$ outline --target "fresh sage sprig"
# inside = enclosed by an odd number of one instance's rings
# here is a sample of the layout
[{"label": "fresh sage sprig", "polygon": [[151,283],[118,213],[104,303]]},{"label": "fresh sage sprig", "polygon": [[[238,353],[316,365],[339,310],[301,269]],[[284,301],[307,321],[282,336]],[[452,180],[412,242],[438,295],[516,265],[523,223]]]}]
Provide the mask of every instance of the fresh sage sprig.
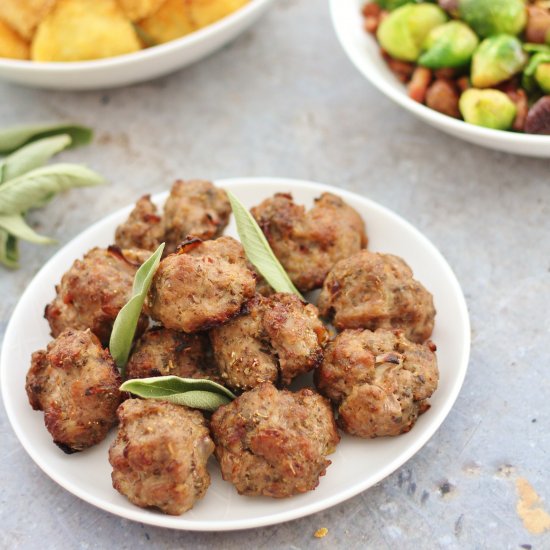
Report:
[{"label": "fresh sage sprig", "polygon": [[74,187],[94,186],[104,183],[104,179],[96,173],[82,165],[60,163],[38,168],[3,183],[0,187],[0,215],[20,214],[33,207],[42,206],[45,200],[49,199],[52,195]]},{"label": "fresh sage sprig", "polygon": [[110,338],[109,349],[112,356],[124,379],[126,365],[143,305],[154,275],[158,267],[165,245],[163,242],[157,249],[140,267],[135,274],[132,293],[132,297],[119,312],[114,323]]},{"label": "fresh sage sprig", "polygon": [[42,166],[53,156],[69,146],[71,143],[71,138],[67,133],[32,142],[11,154],[0,161],[0,184],[6,181],[17,177],[29,171]]},{"label": "fresh sage sprig", "polygon": [[254,218],[235,195],[231,191],[226,191],[236,220],[237,230],[242,244],[248,259],[266,280],[273,289],[278,292],[294,293],[303,300],[303,297],[294,285],[272,250],[264,234]]},{"label": "fresh sage sprig", "polygon": [[105,181],[98,174],[80,165],[60,164],[43,167],[53,156],[64,149],[88,143],[92,137],[92,129],[72,124],[40,124],[42,125],[21,126],[0,130],[0,154],[12,153],[0,161],[0,263],[10,268],[17,268],[19,256],[17,242],[18,238],[41,244],[48,244],[56,241],[38,234],[26,224],[24,216],[28,209],[42,207],[59,192],[74,187],[97,185]]},{"label": "fresh sage sprig", "polygon": [[229,390],[223,386],[211,380],[182,378],[175,376],[162,376],[149,378],[128,380],[121,385],[120,390],[128,392],[143,398],[168,401],[177,404],[213,412],[219,407],[229,403],[237,397]]},{"label": "fresh sage sprig", "polygon": [[90,128],[71,123],[47,123],[45,124],[21,125],[8,128],[0,131],[0,154],[8,154],[18,149],[28,143],[44,138],[62,134],[69,135],[71,140],[70,147],[76,147],[90,143],[93,137],[93,132]]}]

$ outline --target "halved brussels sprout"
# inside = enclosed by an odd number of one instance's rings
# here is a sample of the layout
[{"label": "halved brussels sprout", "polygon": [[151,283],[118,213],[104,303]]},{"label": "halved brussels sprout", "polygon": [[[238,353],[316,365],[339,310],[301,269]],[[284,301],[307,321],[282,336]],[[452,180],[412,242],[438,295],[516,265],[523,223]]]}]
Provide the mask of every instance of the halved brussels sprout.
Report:
[{"label": "halved brussels sprout", "polygon": [[390,13],[381,23],[377,32],[377,38],[382,48],[392,57],[406,61],[416,61],[420,54],[422,45],[426,37],[431,30],[447,21],[447,17],[444,11],[436,5],[430,4],[407,4]]},{"label": "halved brussels sprout", "polygon": [[527,21],[527,12],[525,0],[459,0],[459,16],[470,25],[479,36],[486,37],[502,33],[514,35],[518,35],[525,28]]},{"label": "halved brussels sprout", "polygon": [[479,88],[488,88],[508,79],[522,70],[528,58],[522,48],[521,42],[514,36],[503,34],[495,36],[483,40],[475,52],[472,59],[472,65],[471,78],[473,86]]},{"label": "halved brussels sprout", "polygon": [[449,68],[459,67],[467,64],[470,60],[479,43],[478,37],[465,23],[458,21],[452,21],[436,27],[428,34],[422,49],[426,50],[418,59],[419,64],[432,69]]},{"label": "halved brussels sprout", "polygon": [[465,121],[472,124],[489,128],[503,130],[507,130],[512,127],[517,111],[516,105],[506,94],[498,90],[490,89],[481,90],[473,89],[469,89],[462,93],[459,102],[459,109]]},{"label": "halved brussels sprout", "polygon": [[381,8],[390,11],[392,11],[406,4],[415,3],[415,0],[374,0],[374,3],[378,4]]},{"label": "halved brussels sprout", "polygon": [[550,50],[547,52],[540,52],[533,55],[523,73],[522,82],[522,87],[528,92],[532,92],[537,89],[537,85],[546,93],[550,93],[550,83],[547,75],[548,69],[544,66],[550,64]]}]

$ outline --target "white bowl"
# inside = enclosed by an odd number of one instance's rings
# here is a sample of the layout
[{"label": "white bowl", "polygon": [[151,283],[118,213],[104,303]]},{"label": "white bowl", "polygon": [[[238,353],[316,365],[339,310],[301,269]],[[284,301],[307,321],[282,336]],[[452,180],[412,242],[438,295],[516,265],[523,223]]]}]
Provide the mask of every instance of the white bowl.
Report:
[{"label": "white bowl", "polygon": [[375,39],[364,31],[361,9],[366,0],[330,0],[332,19],[339,39],[345,51],[358,70],[375,86],[382,92],[397,103],[432,126],[470,142],[497,150],[535,157],[550,157],[550,136],[532,135],[488,129],[463,122],[435,111],[409,98],[404,87],[390,70],[380,54],[379,47]]},{"label": "white bowl", "polygon": [[257,20],[275,0],[251,0],[249,3],[223,19],[179,39],[133,53],[104,59],[76,62],[43,63],[0,58],[0,78],[28,86],[53,89],[86,90],[122,86],[152,79],[184,67],[210,54],[236,37]]}]

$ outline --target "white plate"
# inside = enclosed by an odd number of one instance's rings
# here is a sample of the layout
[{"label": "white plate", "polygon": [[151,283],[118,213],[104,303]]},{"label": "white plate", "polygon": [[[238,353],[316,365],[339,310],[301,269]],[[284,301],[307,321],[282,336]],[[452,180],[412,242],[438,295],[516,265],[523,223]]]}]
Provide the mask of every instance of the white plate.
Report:
[{"label": "white plate", "polygon": [[21,84],[36,87],[54,89],[87,90],[123,86],[156,78],[182,68],[210,54],[233,39],[249,27],[264,13],[274,0],[253,0],[233,13],[214,23],[181,38],[133,53],[104,59],[78,62],[41,63],[0,58],[0,78]]},{"label": "white plate", "polygon": [[499,150],[523,155],[539,157],[550,157],[550,136],[533,135],[488,129],[463,122],[435,111],[409,98],[404,87],[390,70],[380,54],[380,49],[374,37],[364,31],[361,8],[368,0],[331,0],[331,13],[335,29],[341,44],[350,59],[359,71],[384,94],[409,111],[429,124],[457,137],[476,144]]},{"label": "white plate", "polygon": [[[360,212],[366,222],[370,249],[400,255],[410,264],[419,280],[433,293],[437,314],[433,339],[437,343],[440,374],[439,387],[431,400],[432,408],[419,419],[412,431],[399,437],[367,440],[345,436],[331,459],[333,463],[315,491],[288,499],[251,498],[239,496],[232,485],[222,480],[214,460],[209,464],[213,482],[204,499],[191,510],[178,518],[135,507],[112,488],[107,454],[114,430],[107,441],[89,450],[69,456],[61,452],[53,443],[43,424],[43,413],[32,410],[28,403],[24,388],[31,352],[46,346],[50,339],[48,326],[43,317],[44,306],[54,297],[54,286],[74,261],[95,245],[106,246],[111,243],[115,227],[127,217],[131,205],[96,223],[69,243],[46,264],[30,284],[18,304],[7,328],[2,352],[0,369],[3,398],[11,423],[22,444],[33,459],[50,477],[70,492],[92,504],[117,515],[140,522],[170,528],[207,531],[251,528],[291,520],[332,506],[359,493],[386,477],[416,453],[436,431],[450,410],[460,390],[467,368],[470,344],[469,318],[463,294],[451,269],[436,248],[412,226],[392,212],[361,196],[329,186],[294,180],[266,178],[221,180],[216,184],[231,190],[249,207],[278,192],[291,192],[297,202],[310,205],[315,197],[326,190],[338,194]],[[226,233],[236,236],[233,220]],[[161,202],[167,197],[165,193],[154,198]]]}]

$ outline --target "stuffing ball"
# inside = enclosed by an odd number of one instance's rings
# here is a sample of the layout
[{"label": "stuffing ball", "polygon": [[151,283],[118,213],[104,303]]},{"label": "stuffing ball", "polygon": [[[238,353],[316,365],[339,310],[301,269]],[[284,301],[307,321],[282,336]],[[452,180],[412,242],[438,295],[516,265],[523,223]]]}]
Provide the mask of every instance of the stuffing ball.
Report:
[{"label": "stuffing ball", "polygon": [[247,305],[247,312],[210,332],[214,356],[224,383],[233,389],[250,389],[265,381],[276,383],[289,384],[293,378],[318,366],[323,359],[323,346],[328,338],[328,333],[319,319],[316,307],[301,301],[295,294],[279,293],[266,297],[257,294]]},{"label": "stuffing ball", "polygon": [[415,342],[423,342],[432,335],[435,313],[432,295],[417,281],[413,277],[412,271],[402,259],[393,255],[376,253],[364,250],[336,264],[326,278],[318,302],[319,310],[322,316],[332,321],[335,327],[339,330],[350,328],[366,328],[372,330],[379,328],[392,329],[402,329],[406,337]]},{"label": "stuffing ball", "polygon": [[[76,260],[70,269],[63,276],[60,284],[56,286],[57,296],[45,309],[45,317],[49,322],[52,336],[56,337],[69,328],[80,330],[90,328],[105,346],[108,344],[113,324],[118,313],[130,298],[135,274],[140,265],[149,257],[150,252],[136,249],[121,250],[115,246],[107,249],[95,248],[88,252],[82,260]],[[138,324],[138,334],[147,327],[147,318],[142,315]]]},{"label": "stuffing ball", "polygon": [[177,247],[190,236],[198,237],[202,240],[212,239],[220,236],[227,225],[231,211],[231,207],[225,191],[214,186],[211,182],[198,180],[186,181],[177,180],[173,185],[169,196],[164,207],[164,218],[166,249],[164,253],[168,254],[176,251]]},{"label": "stuffing ball", "polygon": [[117,227],[115,235],[115,244],[122,249],[131,248],[136,248],[146,250],[155,251],[164,239],[164,229],[161,218],[157,213],[157,208],[152,202],[149,195],[145,195],[138,200],[127,221]]},{"label": "stuffing ball", "polygon": [[419,344],[409,341],[402,332],[379,329],[374,332],[367,330],[346,330],[340,334],[327,346],[323,363],[316,372],[315,381],[320,392],[331,399],[338,408],[338,424],[347,433],[365,438],[399,435],[410,430],[419,416],[429,408],[428,399],[436,389],[439,377],[434,343]]},{"label": "stuffing ball", "polygon": [[113,487],[136,505],[145,508],[152,507],[171,515],[179,515],[192,508],[196,501],[203,497],[210,483],[210,476],[207,470],[207,462],[214,449],[205,420],[200,412],[164,401],[129,399],[120,406],[117,413],[120,423],[119,431],[109,451],[109,460],[113,469],[112,476]]},{"label": "stuffing ball", "polygon": [[224,323],[239,313],[245,302],[255,294],[255,279],[253,274],[247,267],[244,250],[239,242],[230,237],[222,237],[217,239],[203,242],[197,238],[188,240],[173,254],[162,260],[153,280],[146,304],[146,311],[166,328],[188,332],[194,332],[211,328]]},{"label": "stuffing ball", "polygon": [[120,375],[108,351],[102,348],[96,336],[89,329],[85,331],[66,330],[48,345],[46,350],[33,352],[31,366],[26,378],[26,390],[30,404],[34,410],[44,411],[45,424],[55,443],[66,453],[81,451],[102,441],[111,427],[116,424],[116,411],[121,399],[119,387],[122,382]]},{"label": "stuffing ball", "polygon": [[339,197],[329,193],[324,193],[316,200],[312,209],[306,212],[304,206],[294,204],[291,194],[277,193],[274,197],[264,201],[258,206],[250,210],[264,233],[271,247],[297,288],[303,292],[321,287],[328,272],[337,262],[352,255],[367,245],[364,223],[359,214]]},{"label": "stuffing ball", "polygon": [[278,498],[286,497],[312,490],[318,485],[320,476],[324,475],[330,463],[326,456],[334,451],[339,439],[331,407],[325,399],[308,388],[295,393],[277,389],[271,384],[266,382],[250,391],[245,393],[229,404],[221,407],[214,414],[211,421],[212,436],[216,444],[216,455],[221,467],[223,479],[232,483],[240,494],[250,496],[262,495]]},{"label": "stuffing ball", "polygon": [[173,375],[185,378],[206,378],[218,380],[217,371],[210,366],[211,360],[209,353],[207,336],[203,334],[188,334],[159,327],[155,327],[145,332],[137,341],[126,367],[127,377],[131,379]]}]

